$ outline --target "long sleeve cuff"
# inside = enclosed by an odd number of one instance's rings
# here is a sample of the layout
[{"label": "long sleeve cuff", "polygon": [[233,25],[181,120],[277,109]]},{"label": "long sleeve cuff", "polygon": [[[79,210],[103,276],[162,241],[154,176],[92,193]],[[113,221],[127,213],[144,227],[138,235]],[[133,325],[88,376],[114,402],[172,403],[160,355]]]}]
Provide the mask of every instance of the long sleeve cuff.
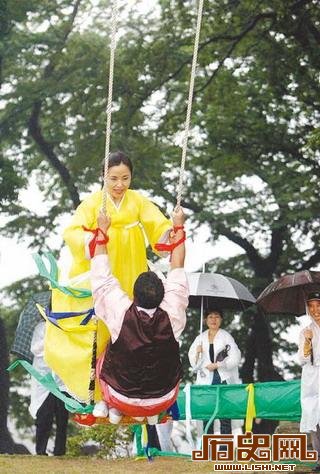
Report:
[{"label": "long sleeve cuff", "polygon": [[91,263],[91,273],[92,289],[93,293],[99,288],[103,285],[109,282],[110,277],[112,277],[109,261],[108,255],[102,254],[103,255],[98,255],[92,258]]}]

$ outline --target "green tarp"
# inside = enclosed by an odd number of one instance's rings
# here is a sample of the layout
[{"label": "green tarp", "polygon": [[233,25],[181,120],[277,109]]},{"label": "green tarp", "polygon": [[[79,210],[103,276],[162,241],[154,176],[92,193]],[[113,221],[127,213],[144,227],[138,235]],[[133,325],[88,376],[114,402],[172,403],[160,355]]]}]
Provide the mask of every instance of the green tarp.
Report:
[{"label": "green tarp", "polygon": [[[190,385],[191,409],[191,419],[198,420],[207,420],[211,418],[212,414],[216,411],[215,418],[220,419],[228,418],[233,419],[246,419],[248,400],[248,385],[242,384],[235,385]],[[292,421],[299,421],[301,416],[300,397],[300,379],[284,382],[269,382],[252,384],[254,389],[254,405],[257,418]],[[92,411],[92,405],[85,406],[61,393],[52,377],[42,377],[27,361],[17,360],[7,370],[13,370],[19,363],[34,377],[51,392],[66,403],[66,407],[69,411],[83,413],[87,413]],[[186,408],[185,403],[186,397],[183,385],[180,389],[178,397],[178,405],[180,413],[180,419],[186,419]],[[219,402],[217,407],[217,395],[219,392]]]},{"label": "green tarp", "polygon": [[[286,382],[274,382],[254,383],[254,401],[256,412],[256,417],[261,418],[277,420],[299,421],[301,416],[300,397],[300,380],[294,380]],[[247,410],[248,393],[246,389],[247,385],[243,384],[239,385],[219,385],[220,399],[216,418],[245,419]],[[208,420],[211,416],[216,408],[218,386],[208,385],[191,385],[191,418],[197,420]],[[181,419],[185,419],[185,394],[182,387],[179,392],[178,403]]]}]

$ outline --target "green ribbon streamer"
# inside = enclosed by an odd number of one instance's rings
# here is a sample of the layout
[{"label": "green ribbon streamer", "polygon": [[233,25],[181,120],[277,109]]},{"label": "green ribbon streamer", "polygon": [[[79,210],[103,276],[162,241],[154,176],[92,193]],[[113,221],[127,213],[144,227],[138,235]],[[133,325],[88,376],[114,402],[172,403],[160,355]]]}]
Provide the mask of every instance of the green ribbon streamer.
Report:
[{"label": "green ribbon streamer", "polygon": [[207,433],[211,424],[214,420],[215,419],[219,409],[220,401],[220,385],[218,385],[217,388],[216,395],[217,399],[216,400],[216,404],[215,409],[211,417],[207,423],[205,427],[204,434],[208,434]]},{"label": "green ribbon streamer", "polygon": [[[86,298],[92,296],[91,290],[82,288],[72,288],[74,287],[60,285],[58,281],[58,269],[56,261],[53,255],[49,252],[45,252],[42,257],[38,254],[33,254],[34,260],[38,268],[40,275],[44,277],[50,281],[52,288],[56,288],[65,294],[77,298]],[[50,269],[48,270],[43,260],[44,256],[47,259],[50,265]]]},{"label": "green ribbon streamer", "polygon": [[78,413],[85,414],[92,413],[93,409],[93,405],[87,405],[85,406],[76,400],[62,393],[53,377],[51,373],[47,374],[44,376],[39,373],[30,363],[25,360],[19,359],[12,363],[7,369],[9,371],[13,371],[19,364],[32,376],[51,393],[64,402],[66,408],[69,412],[74,413]]}]

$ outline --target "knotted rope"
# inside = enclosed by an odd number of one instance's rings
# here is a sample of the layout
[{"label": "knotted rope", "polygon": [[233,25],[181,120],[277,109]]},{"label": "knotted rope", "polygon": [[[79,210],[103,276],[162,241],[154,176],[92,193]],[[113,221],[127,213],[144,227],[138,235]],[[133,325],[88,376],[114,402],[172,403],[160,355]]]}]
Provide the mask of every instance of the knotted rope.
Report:
[{"label": "knotted rope", "polygon": [[[109,74],[108,93],[106,113],[107,116],[105,134],[106,138],[105,143],[104,170],[104,182],[102,196],[102,209],[104,213],[106,213],[107,191],[107,180],[109,159],[111,128],[112,104],[113,87],[114,67],[114,62],[116,46],[116,41],[117,27],[119,12],[117,0],[114,0],[112,8],[111,29],[110,54]],[[89,389],[89,404],[93,405],[94,403],[95,382],[96,372],[97,340],[97,327],[93,335],[93,345],[90,376]]]},{"label": "knotted rope", "polygon": [[114,62],[116,46],[116,39],[117,27],[119,12],[117,0],[114,0],[112,9],[111,30],[110,53],[109,76],[108,96],[107,103],[106,114],[107,116],[105,134],[106,138],[105,143],[104,170],[104,180],[102,202],[102,209],[104,213],[106,212],[107,190],[107,181],[109,158],[110,147],[111,127],[112,105],[113,86],[114,68]]},{"label": "knotted rope", "polygon": [[196,73],[199,44],[201,27],[203,6],[204,0],[199,0],[198,9],[196,30],[195,37],[192,63],[191,70],[189,88],[189,92],[185,124],[183,141],[182,150],[182,155],[181,160],[179,181],[177,195],[177,207],[179,207],[181,203],[181,199],[183,188],[184,177],[185,171],[185,167],[187,148],[188,140],[190,129],[190,123],[191,117],[193,96],[194,90],[194,85]]},{"label": "knotted rope", "polygon": [[[177,194],[177,206],[180,206],[184,180],[187,149],[190,127],[195,78],[196,74],[197,62],[202,18],[203,6],[204,0],[199,0],[198,7],[196,28],[192,63],[190,76],[188,100],[187,105],[187,110],[183,138],[181,162],[180,167],[179,180]],[[114,0],[112,10],[111,40],[110,47],[109,87],[107,105],[107,117],[105,135],[106,133],[104,167],[104,179],[102,207],[103,212],[106,212],[107,190],[107,180],[109,159],[110,147],[111,125],[112,105],[113,82],[114,70],[114,61],[116,45],[116,41],[117,25],[119,12],[117,0]]]}]

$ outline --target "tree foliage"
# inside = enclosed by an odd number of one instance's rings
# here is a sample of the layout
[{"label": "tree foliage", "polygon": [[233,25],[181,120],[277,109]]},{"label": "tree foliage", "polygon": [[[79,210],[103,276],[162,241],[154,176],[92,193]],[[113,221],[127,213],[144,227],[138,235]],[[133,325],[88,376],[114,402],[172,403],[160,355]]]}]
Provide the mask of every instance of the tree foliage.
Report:
[{"label": "tree foliage", "polygon": [[130,456],[130,447],[133,437],[130,426],[98,425],[86,429],[80,428],[76,434],[68,438],[67,443],[67,455],[77,457],[82,455],[86,445],[94,442],[96,447],[98,444],[98,449],[97,456],[109,459],[113,459],[120,456],[124,457],[126,456]]}]

